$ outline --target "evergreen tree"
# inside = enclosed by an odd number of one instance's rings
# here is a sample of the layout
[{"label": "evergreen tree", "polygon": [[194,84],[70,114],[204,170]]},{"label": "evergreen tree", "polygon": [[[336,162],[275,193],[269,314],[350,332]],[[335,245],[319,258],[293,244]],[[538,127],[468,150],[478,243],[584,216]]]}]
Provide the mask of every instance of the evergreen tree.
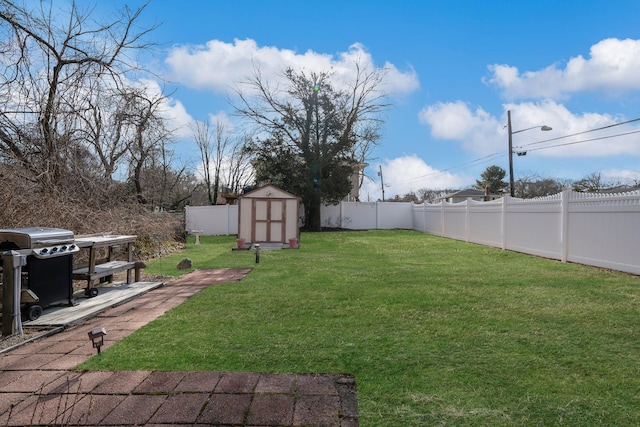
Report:
[{"label": "evergreen tree", "polygon": [[490,192],[495,193],[501,193],[505,192],[508,188],[509,184],[503,180],[506,175],[506,171],[498,166],[493,165],[488,167],[481,175],[481,180],[476,180],[476,188],[484,191],[488,187]]}]

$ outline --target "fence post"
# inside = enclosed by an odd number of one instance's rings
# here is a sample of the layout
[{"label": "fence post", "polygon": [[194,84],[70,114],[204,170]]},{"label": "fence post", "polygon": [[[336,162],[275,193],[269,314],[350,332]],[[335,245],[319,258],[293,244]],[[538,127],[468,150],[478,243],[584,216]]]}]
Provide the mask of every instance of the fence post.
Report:
[{"label": "fence post", "polygon": [[425,202],[423,202],[423,212],[424,228],[424,232],[426,233],[428,232],[427,221],[427,206],[426,208],[427,203]]},{"label": "fence post", "polygon": [[571,196],[571,188],[564,188],[561,194],[561,246],[562,244],[561,253],[561,262],[567,262],[568,258],[569,244],[569,200]]},{"label": "fence post", "polygon": [[445,235],[445,204],[444,200],[441,200],[441,236],[444,237]]},{"label": "fence post", "polygon": [[469,198],[466,199],[465,212],[465,240],[468,244],[469,241],[470,231],[470,203],[471,203]]},{"label": "fence post", "polygon": [[410,206],[411,218],[411,229],[414,230],[418,229],[419,225],[419,222],[416,217],[414,207],[415,207],[419,206],[417,205],[413,202],[412,201]]},{"label": "fence post", "polygon": [[507,216],[508,199],[510,196],[505,195],[502,197],[501,214],[501,232],[502,250],[506,250],[507,244],[507,222],[508,214]]}]

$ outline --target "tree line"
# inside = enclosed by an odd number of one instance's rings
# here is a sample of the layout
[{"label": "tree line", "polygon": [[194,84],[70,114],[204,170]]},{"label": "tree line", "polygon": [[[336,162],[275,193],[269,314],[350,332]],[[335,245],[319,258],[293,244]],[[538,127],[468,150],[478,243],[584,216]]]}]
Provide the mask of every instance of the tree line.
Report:
[{"label": "tree line", "polygon": [[154,28],[144,28],[138,23],[145,6],[134,9],[124,6],[119,15],[102,22],[92,15],[94,9],[76,2],[66,3],[67,10],[54,9],[56,2],[17,2],[0,0],[0,103],[0,173],[27,185],[28,190],[50,197],[64,197],[98,207],[123,201],[175,210],[186,204],[217,204],[222,195],[235,195],[255,185],[270,183],[301,197],[308,229],[320,230],[320,204],[338,202],[350,192],[353,169],[365,161],[380,137],[381,114],[388,105],[381,87],[386,70],[354,61],[351,77],[338,79],[331,71],[312,71],[282,70],[281,84],[271,84],[256,67],[245,81],[238,82],[234,111],[243,123],[237,131],[222,120],[194,122],[191,128],[193,140],[199,148],[202,180],[195,175],[195,166],[178,162],[175,155],[176,133],[165,117],[167,97],[157,78],[142,68],[135,58],[156,48],[149,40]]},{"label": "tree line", "polygon": [[164,95],[142,84],[145,74],[135,61],[136,54],[153,47],[146,39],[153,28],[141,30],[137,23],[144,8],[133,9],[125,8],[108,22],[100,22],[91,15],[91,9],[84,9],[74,1],[65,12],[54,8],[57,2],[32,2],[18,3],[2,0],[0,7],[0,98],[3,108],[0,112],[0,159],[4,174],[12,174],[31,184],[33,190],[47,194],[61,194],[100,206],[109,200],[133,198],[140,203],[150,203],[170,207],[185,199],[196,184],[193,176],[173,164],[173,130],[168,128],[163,116]]},{"label": "tree line", "polygon": [[[533,174],[520,177],[514,181],[514,197],[526,199],[554,195],[569,187],[575,192],[594,192],[618,189],[622,191],[640,186],[640,181],[624,182],[617,180],[606,179],[599,173],[591,173],[578,180],[555,178],[546,178]],[[482,173],[480,177],[472,187],[474,189],[484,191],[488,188],[490,193],[500,195],[509,194],[509,183],[505,180],[506,171],[499,166],[493,165],[486,168]],[[395,196],[387,201],[394,202],[435,203],[446,196],[463,189],[438,189],[422,188],[417,191]]]}]

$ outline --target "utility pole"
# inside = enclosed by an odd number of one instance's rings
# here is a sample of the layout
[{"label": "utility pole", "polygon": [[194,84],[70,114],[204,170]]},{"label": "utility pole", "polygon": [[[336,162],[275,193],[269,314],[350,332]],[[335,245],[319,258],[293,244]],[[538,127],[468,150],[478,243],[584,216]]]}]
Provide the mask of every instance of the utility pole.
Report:
[{"label": "utility pole", "polygon": [[508,149],[509,171],[509,180],[510,196],[513,197],[515,193],[514,188],[514,180],[513,161],[513,157],[512,134],[513,136],[511,121],[511,112],[509,109],[507,112],[508,125],[507,123],[508,129]]},{"label": "utility pole", "polygon": [[544,125],[540,126],[535,126],[515,131],[512,130],[511,117],[511,112],[509,109],[507,112],[507,116],[508,124],[507,122],[508,134],[508,147],[509,169],[509,178],[510,196],[514,198],[514,183],[513,160],[513,147],[512,138],[513,134],[519,133],[525,131],[538,128],[542,131],[550,131],[553,129],[549,126]]},{"label": "utility pole", "polygon": [[385,201],[384,190],[384,186],[382,170],[381,165],[379,167],[378,177],[379,175],[381,180],[382,199],[383,203]]}]

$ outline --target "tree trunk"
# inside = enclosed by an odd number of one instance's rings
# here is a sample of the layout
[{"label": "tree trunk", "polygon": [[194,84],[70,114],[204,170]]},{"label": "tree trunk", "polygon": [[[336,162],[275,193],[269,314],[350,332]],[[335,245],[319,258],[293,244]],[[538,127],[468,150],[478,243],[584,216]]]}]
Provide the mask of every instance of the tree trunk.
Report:
[{"label": "tree trunk", "polygon": [[307,218],[306,223],[306,227],[308,231],[315,231],[317,232],[322,231],[321,222],[321,199],[319,190],[315,190],[313,196],[310,200],[309,206],[305,208],[306,216]]}]

